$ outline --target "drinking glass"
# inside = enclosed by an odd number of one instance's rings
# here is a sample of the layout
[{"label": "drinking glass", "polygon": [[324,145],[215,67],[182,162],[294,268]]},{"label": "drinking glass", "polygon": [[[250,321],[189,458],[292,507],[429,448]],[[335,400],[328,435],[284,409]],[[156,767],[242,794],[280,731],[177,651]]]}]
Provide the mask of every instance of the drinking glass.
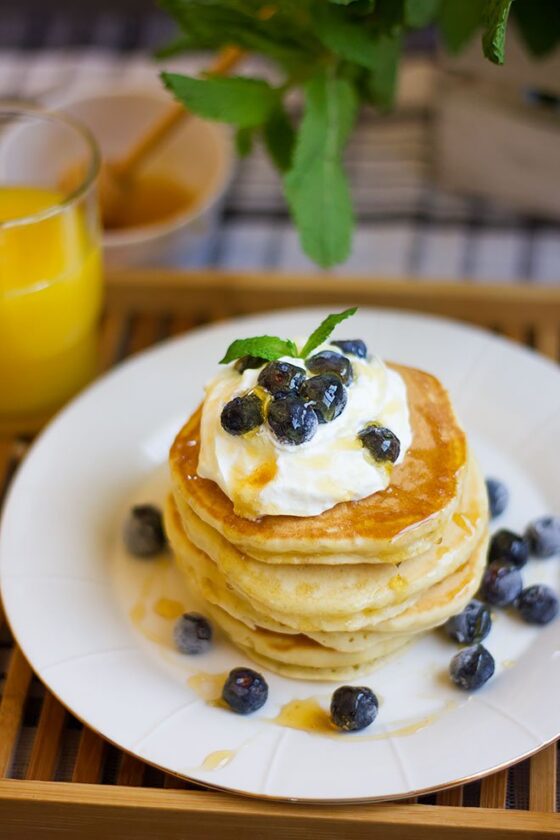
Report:
[{"label": "drinking glass", "polygon": [[96,190],[99,156],[94,140],[86,129],[62,115],[30,110],[0,111],[0,433],[33,433],[59,408],[94,376],[96,367],[97,326],[102,296],[101,238]]}]

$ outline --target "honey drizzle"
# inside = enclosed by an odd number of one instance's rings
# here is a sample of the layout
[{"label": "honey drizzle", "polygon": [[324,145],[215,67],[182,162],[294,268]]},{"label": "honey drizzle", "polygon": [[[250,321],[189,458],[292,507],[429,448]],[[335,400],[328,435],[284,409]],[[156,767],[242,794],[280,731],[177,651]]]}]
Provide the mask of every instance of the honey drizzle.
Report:
[{"label": "honey drizzle", "polygon": [[218,750],[220,751],[215,751],[208,754],[200,766],[200,769],[205,770],[217,770],[223,768],[233,760],[237,754],[238,750]]}]

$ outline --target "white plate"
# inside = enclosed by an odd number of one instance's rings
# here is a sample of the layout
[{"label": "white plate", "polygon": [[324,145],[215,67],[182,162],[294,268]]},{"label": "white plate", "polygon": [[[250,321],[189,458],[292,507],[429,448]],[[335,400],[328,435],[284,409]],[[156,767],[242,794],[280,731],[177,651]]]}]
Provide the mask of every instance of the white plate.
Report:
[{"label": "white plate", "polygon": [[[133,500],[161,501],[167,485],[164,463],[173,435],[201,398],[202,388],[231,339],[252,334],[305,335],[324,317],[324,310],[302,310],[251,318],[203,329],[138,356],[101,380],[65,410],[41,436],[18,473],[6,506],[0,542],[0,570],[3,599],[12,629],[38,676],[76,716],[120,747],[168,771],[218,787],[259,796],[308,800],[371,800],[405,796],[477,777],[528,755],[560,735],[560,622],[538,631],[501,612],[486,643],[496,660],[498,673],[479,693],[469,696],[450,686],[446,669],[456,647],[435,632],[358,682],[370,685],[382,699],[377,721],[363,734],[326,737],[281,726],[273,721],[281,706],[291,700],[315,697],[326,708],[334,686],[287,680],[265,672],[270,688],[269,701],[257,714],[244,718],[206,703],[186,681],[197,672],[221,673],[248,661],[220,636],[208,656],[183,658],[170,648],[172,622],[151,612],[152,599],[164,594],[191,607],[168,562],[153,563],[128,558],[119,545],[123,515]],[[522,529],[533,516],[560,510],[558,431],[560,424],[560,374],[554,365],[528,351],[472,327],[414,314],[363,310],[339,333],[364,337],[370,348],[384,357],[433,371],[447,386],[486,472],[506,480],[513,496],[509,508],[496,525]],[[531,561],[522,573],[526,582],[544,581],[559,588],[558,560]],[[142,618],[142,597],[149,609]]]}]

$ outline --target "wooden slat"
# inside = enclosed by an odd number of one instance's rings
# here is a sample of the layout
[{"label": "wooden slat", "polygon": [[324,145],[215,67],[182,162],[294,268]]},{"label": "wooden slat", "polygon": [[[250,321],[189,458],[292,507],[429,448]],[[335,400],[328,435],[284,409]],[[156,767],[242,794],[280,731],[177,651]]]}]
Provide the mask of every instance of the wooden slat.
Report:
[{"label": "wooden slat", "polygon": [[104,318],[101,326],[99,346],[99,367],[101,371],[106,371],[115,363],[120,342],[121,342],[125,325],[125,317],[122,313],[108,312]]},{"label": "wooden slat", "polygon": [[533,756],[530,761],[530,773],[529,806],[530,810],[544,812],[554,812],[556,808],[557,751],[557,745],[555,742]]},{"label": "wooden slat", "polygon": [[402,805],[398,804],[338,806],[327,804],[302,806],[297,804],[268,802],[207,791],[183,791],[113,786],[12,782],[8,784],[0,782],[0,812],[3,830],[10,840],[25,840],[40,835],[46,824],[51,836],[98,840],[105,837],[123,840],[184,840],[188,837],[209,840],[239,840],[240,836],[263,840],[287,840],[310,837],[326,840],[437,840],[551,840],[558,837],[560,819],[558,815],[488,809]]},{"label": "wooden slat", "polygon": [[18,646],[14,646],[11,656],[0,706],[0,779],[6,775],[21,723],[24,704],[32,674],[31,669]]},{"label": "wooden slat", "polygon": [[156,342],[159,336],[159,317],[148,314],[135,315],[132,322],[132,328],[128,351],[131,354],[147,348]]},{"label": "wooden slat", "polygon": [[538,325],[535,330],[535,347],[542,353],[555,361],[560,361],[560,324],[556,324],[546,325]]},{"label": "wooden slat", "polygon": [[167,789],[176,789],[181,790],[186,789],[187,783],[181,779],[171,774],[167,773],[164,776],[164,787]]},{"label": "wooden slat", "polygon": [[192,317],[187,315],[177,315],[172,318],[170,324],[170,335],[179,335],[188,331],[194,327],[195,323]]},{"label": "wooden slat", "polygon": [[483,779],[481,784],[480,803],[480,808],[504,808],[506,799],[508,775],[508,770],[506,769]]},{"label": "wooden slat", "polygon": [[98,782],[100,778],[104,752],[105,748],[105,742],[102,738],[87,727],[84,727],[82,731],[72,777],[73,783],[89,783],[94,784]]},{"label": "wooden slat", "polygon": [[38,780],[47,781],[53,778],[56,765],[56,760],[59,752],[60,740],[66,716],[66,710],[50,692],[46,691],[25,777],[30,780]]},{"label": "wooden slat", "polygon": [[461,807],[463,804],[463,787],[461,786],[456,787],[443,790],[437,793],[436,798],[437,805],[442,806],[448,806]]},{"label": "wooden slat", "polygon": [[507,323],[502,326],[502,331],[503,335],[516,342],[522,344],[526,343],[527,335],[527,328],[526,324],[512,323]]},{"label": "wooden slat", "polygon": [[127,786],[141,786],[144,774],[145,765],[142,761],[127,753],[123,753],[117,779],[117,784]]},{"label": "wooden slat", "polygon": [[131,269],[109,272],[107,279],[107,295],[110,309],[122,312],[128,311],[196,314],[207,309],[210,301],[219,301],[228,313],[243,312],[249,313],[296,306],[339,306],[344,303],[403,308],[444,315],[478,323],[497,323],[511,325],[557,325],[560,321],[560,287],[523,284],[509,286],[468,283],[421,282],[397,279],[386,280],[369,277],[331,275],[326,273],[315,275],[287,275],[271,272],[227,272],[216,270],[184,271],[163,271],[156,269]]}]

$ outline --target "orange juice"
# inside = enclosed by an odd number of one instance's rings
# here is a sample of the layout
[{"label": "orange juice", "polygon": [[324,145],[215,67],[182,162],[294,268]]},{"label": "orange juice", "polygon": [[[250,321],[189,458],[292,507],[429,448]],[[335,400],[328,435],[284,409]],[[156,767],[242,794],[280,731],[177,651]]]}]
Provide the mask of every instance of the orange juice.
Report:
[{"label": "orange juice", "polygon": [[63,198],[57,191],[27,186],[0,186],[0,429],[32,430],[41,423],[91,378],[95,370],[96,325],[101,305],[101,261],[97,223],[86,217],[88,208],[82,204],[61,204]]}]

